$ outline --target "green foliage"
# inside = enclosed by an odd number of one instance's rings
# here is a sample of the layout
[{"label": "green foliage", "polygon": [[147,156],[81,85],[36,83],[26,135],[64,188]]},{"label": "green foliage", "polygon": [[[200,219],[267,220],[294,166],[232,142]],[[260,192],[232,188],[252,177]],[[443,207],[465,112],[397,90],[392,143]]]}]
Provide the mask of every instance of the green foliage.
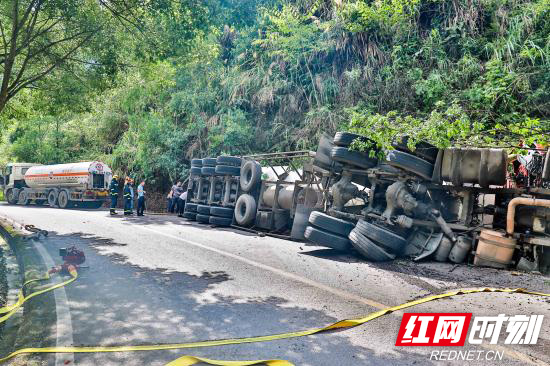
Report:
[{"label": "green foliage", "polygon": [[[371,137],[378,148],[388,148],[395,139],[408,135],[411,148],[418,140],[427,140],[439,146],[464,145],[516,146],[522,143],[550,143],[550,0],[422,0],[338,1],[300,0],[291,2],[271,0],[259,1],[210,0],[202,3],[164,1],[140,2],[138,29],[149,30],[147,40],[138,33],[115,30],[102,43],[94,41],[94,53],[83,53],[92,64],[73,64],[69,70],[60,70],[38,90],[26,91],[14,98],[0,117],[5,126],[1,151],[7,159],[53,162],[90,158],[106,160],[116,171],[143,177],[160,187],[186,175],[190,158],[314,148],[321,133],[349,129]],[[370,149],[374,146],[356,145],[358,149]]]}]

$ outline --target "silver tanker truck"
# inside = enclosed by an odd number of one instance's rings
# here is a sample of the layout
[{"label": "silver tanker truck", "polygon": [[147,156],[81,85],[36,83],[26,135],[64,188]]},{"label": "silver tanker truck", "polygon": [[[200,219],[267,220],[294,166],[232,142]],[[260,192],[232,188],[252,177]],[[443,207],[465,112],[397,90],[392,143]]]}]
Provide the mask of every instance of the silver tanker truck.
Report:
[{"label": "silver tanker truck", "polygon": [[64,164],[48,165],[41,165],[26,163],[9,163],[3,171],[4,196],[9,204],[29,205],[31,203],[41,205],[47,202],[52,207],[66,208],[73,207],[99,208],[108,197],[108,189],[112,176],[112,171],[107,165],[101,162],[93,161]]}]

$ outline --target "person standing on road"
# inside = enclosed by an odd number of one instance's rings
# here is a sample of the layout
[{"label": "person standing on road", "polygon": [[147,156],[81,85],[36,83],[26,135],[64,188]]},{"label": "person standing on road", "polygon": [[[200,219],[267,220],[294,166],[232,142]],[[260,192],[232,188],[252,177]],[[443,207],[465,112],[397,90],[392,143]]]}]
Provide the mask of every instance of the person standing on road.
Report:
[{"label": "person standing on road", "polygon": [[167,200],[167,208],[166,208],[168,213],[170,213],[171,206],[172,200],[172,190],[170,190],[166,198]]},{"label": "person standing on road", "polygon": [[138,202],[137,205],[137,216],[144,216],[145,204],[145,192],[144,187],[145,181],[141,181],[137,189]]},{"label": "person standing on road", "polygon": [[119,179],[118,175],[114,175],[111,181],[109,186],[111,201],[110,211],[110,215],[115,215],[117,214],[116,209],[118,198],[118,194],[119,186],[118,179]]},{"label": "person standing on road", "polygon": [[130,185],[131,180],[130,178],[126,178],[126,182],[125,183],[123,192],[124,202],[124,215],[128,216],[133,214],[131,206],[131,202],[132,198],[131,194]]},{"label": "person standing on road", "polygon": [[183,217],[183,215],[185,207],[187,195],[187,191],[185,191],[179,196],[178,203],[178,217]]},{"label": "person standing on road", "polygon": [[172,200],[171,211],[169,212],[174,213],[177,209],[177,207],[180,195],[184,192],[182,186],[181,181],[178,181],[172,188]]},{"label": "person standing on road", "polygon": [[134,181],[131,177],[130,180],[130,187],[129,185],[131,197],[130,205],[130,207],[133,212],[134,206]]}]

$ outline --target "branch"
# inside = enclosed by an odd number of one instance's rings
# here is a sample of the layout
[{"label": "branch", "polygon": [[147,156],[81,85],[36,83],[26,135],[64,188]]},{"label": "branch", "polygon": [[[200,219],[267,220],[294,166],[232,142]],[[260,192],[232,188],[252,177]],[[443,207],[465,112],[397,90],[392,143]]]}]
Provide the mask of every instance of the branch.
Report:
[{"label": "branch", "polygon": [[12,84],[8,93],[8,100],[17,94],[20,90],[37,81],[44,77],[61,64],[86,42],[91,39],[100,28],[98,28],[92,32],[86,37],[81,40],[77,45],[68,51],[65,55],[60,58],[45,70],[44,71],[34,75],[19,82],[20,85]]}]

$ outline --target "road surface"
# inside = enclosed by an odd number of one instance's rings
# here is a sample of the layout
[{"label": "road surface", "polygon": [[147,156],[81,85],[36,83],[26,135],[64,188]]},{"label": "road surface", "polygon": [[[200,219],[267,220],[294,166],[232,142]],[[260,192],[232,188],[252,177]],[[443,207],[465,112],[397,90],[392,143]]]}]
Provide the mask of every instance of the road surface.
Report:
[{"label": "road surface", "polygon": [[[46,207],[0,205],[0,215],[8,216],[20,223],[34,225],[51,233],[41,243],[58,263],[58,248],[75,244],[86,253],[88,268],[81,269],[78,281],[66,288],[75,345],[132,345],[154,343],[170,343],[279,333],[323,326],[340,319],[363,316],[382,307],[396,305],[431,294],[444,292],[452,289],[488,286],[507,287],[523,287],[550,293],[550,278],[538,275],[516,275],[512,272],[436,263],[413,263],[406,261],[378,264],[366,262],[356,257],[301,243],[266,237],[231,229],[214,228],[185,221],[174,216],[112,217],[105,210],[65,210]],[[403,365],[446,364],[442,361],[430,360],[431,347],[394,347],[403,310],[349,330],[299,338],[260,343],[171,351],[99,354],[74,354],[74,365],[163,365],[179,356],[187,354],[215,359],[237,360],[284,358],[298,365]],[[502,337],[499,345],[467,346],[465,349],[505,351],[503,361],[494,363],[509,365],[550,364],[550,300],[517,294],[488,294],[484,293],[442,300],[417,306],[408,312],[471,312],[475,315],[522,314],[544,314],[545,318],[537,345],[504,346]],[[471,364],[489,364],[484,361],[476,361]]]}]

